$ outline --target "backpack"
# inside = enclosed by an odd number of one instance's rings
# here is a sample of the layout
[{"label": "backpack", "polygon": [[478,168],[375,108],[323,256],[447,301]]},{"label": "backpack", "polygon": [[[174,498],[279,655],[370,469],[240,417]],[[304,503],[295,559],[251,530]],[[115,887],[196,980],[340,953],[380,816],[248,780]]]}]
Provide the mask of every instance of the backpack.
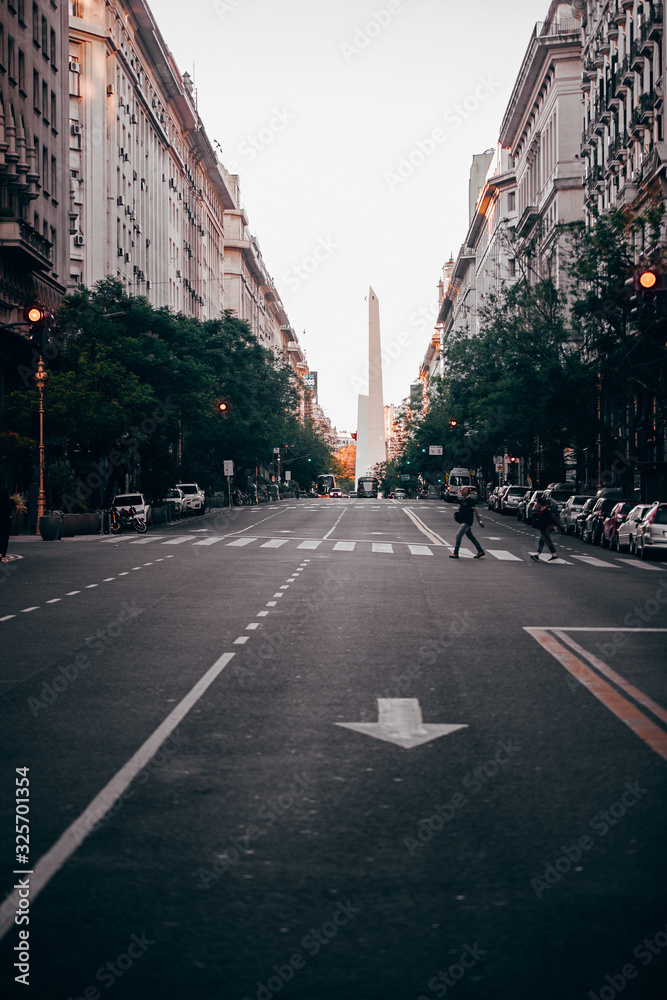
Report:
[{"label": "backpack", "polygon": [[455,522],[460,523],[458,524],[464,523],[462,515],[460,511],[461,510],[456,510],[453,515],[454,517]]}]

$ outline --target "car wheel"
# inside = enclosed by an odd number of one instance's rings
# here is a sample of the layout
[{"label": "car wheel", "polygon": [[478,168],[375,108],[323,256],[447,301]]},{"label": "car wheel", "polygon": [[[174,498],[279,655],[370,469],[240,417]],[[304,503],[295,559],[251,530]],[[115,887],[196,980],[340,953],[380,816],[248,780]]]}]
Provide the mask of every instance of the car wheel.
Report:
[{"label": "car wheel", "polygon": [[603,532],[600,537],[600,545],[602,549],[607,548],[608,542],[609,541],[607,537],[606,537]]},{"label": "car wheel", "polygon": [[619,543],[618,533],[614,536],[613,543],[610,547],[617,553],[621,551],[621,547]]},{"label": "car wheel", "polygon": [[649,561],[650,556],[647,548],[642,538],[641,546],[639,552],[639,558],[643,561]]},{"label": "car wheel", "polygon": [[635,542],[631,535],[629,541],[629,552],[631,555],[635,555]]}]

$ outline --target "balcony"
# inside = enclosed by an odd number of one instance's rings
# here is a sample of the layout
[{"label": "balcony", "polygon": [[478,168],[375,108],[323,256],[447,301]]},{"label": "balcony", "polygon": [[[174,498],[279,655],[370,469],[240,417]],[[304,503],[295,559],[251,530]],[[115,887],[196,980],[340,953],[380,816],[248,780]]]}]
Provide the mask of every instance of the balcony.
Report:
[{"label": "balcony", "polygon": [[656,97],[655,93],[648,93],[640,95],[639,111],[640,113],[641,121],[649,125],[653,120],[656,102]]},{"label": "balcony", "polygon": [[634,71],[642,72],[644,63],[644,54],[642,49],[642,45],[640,40],[635,39],[632,44],[630,54],[630,65]]},{"label": "balcony", "polygon": [[[658,41],[662,36],[664,12],[664,3],[652,3],[651,5],[649,18],[644,27],[646,30],[648,39],[652,41]],[[644,30],[641,34],[644,35]]]},{"label": "balcony", "polygon": [[35,270],[49,270],[52,266],[52,243],[24,221],[17,219],[0,218],[0,251],[11,250],[12,257],[21,261],[25,267]]}]

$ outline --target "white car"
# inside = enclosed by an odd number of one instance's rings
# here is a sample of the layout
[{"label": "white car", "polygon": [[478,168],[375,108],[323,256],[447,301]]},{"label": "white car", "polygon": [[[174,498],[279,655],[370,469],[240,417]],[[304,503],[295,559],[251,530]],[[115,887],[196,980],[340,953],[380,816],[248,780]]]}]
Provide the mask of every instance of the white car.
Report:
[{"label": "white car", "polygon": [[393,495],[393,499],[406,499],[406,491],[400,488],[394,490]]},{"label": "white car", "polygon": [[195,483],[179,483],[174,487],[182,492],[184,500],[183,514],[190,513],[202,516],[205,512],[205,498],[204,491]]},{"label": "white car", "polygon": [[667,503],[655,502],[650,508],[637,526],[637,535],[635,545],[635,554],[643,560],[647,560],[653,555],[660,555],[667,552]]},{"label": "white car", "polygon": [[638,526],[651,508],[651,504],[638,504],[629,511],[625,520],[619,524],[615,537],[615,550],[618,552],[628,550],[634,555],[637,530]]},{"label": "white car", "polygon": [[152,523],[152,509],[141,493],[129,493],[125,494],[118,494],[112,502],[112,506],[118,510],[128,510],[133,507],[138,517],[144,520],[148,526]]},{"label": "white car", "polygon": [[186,511],[186,502],[184,494],[180,488],[173,488],[166,491],[165,499],[173,502],[175,507],[175,513],[177,517],[182,517]]}]

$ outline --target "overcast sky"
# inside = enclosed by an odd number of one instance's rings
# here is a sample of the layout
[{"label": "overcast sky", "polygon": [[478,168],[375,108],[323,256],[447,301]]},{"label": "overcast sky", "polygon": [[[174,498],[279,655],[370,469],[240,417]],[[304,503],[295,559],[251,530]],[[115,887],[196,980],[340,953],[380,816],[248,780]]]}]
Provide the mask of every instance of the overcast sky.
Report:
[{"label": "overcast sky", "polygon": [[472,155],[495,146],[502,118],[535,22],[545,18],[549,0],[275,0],[149,0],[154,16],[180,70],[194,76],[200,115],[210,139],[219,142],[225,167],[240,175],[241,196],[266,263],[319,384],[319,402],[339,431],[356,429],[357,393],[364,390],[367,361],[367,291],[371,285],[379,298],[382,341],[387,360],[384,375],[384,403],[399,403],[407,394],[427,347],[436,317],[437,287],[444,261],[460,247],[468,229],[468,179]]}]

